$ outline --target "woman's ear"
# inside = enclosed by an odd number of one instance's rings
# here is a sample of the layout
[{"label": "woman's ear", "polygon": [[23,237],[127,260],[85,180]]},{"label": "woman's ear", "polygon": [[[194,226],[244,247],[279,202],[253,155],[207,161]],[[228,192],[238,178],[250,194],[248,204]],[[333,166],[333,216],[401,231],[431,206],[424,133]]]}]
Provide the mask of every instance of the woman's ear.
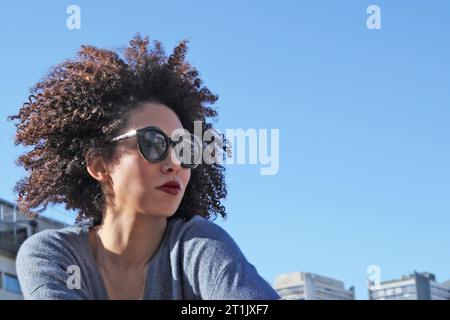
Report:
[{"label": "woman's ear", "polygon": [[92,177],[98,181],[103,182],[107,182],[105,181],[109,178],[109,174],[108,167],[105,163],[104,159],[103,158],[100,154],[88,154],[90,155],[86,155],[85,160],[87,170],[91,177]]}]

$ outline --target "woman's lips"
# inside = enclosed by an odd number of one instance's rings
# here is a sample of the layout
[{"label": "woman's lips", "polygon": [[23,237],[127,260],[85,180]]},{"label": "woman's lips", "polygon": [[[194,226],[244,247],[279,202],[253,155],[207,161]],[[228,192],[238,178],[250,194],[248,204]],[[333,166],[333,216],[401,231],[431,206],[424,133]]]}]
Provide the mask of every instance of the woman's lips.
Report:
[{"label": "woman's lips", "polygon": [[181,191],[180,190],[179,188],[169,187],[158,187],[157,189],[172,195],[179,195],[177,194]]}]

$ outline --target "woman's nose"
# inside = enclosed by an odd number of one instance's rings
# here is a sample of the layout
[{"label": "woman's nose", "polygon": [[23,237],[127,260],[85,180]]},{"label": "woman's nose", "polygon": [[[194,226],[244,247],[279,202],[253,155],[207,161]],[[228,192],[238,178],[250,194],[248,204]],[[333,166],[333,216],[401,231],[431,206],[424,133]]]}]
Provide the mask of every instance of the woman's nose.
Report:
[{"label": "woman's nose", "polygon": [[173,147],[170,147],[169,151],[169,155],[166,158],[163,163],[163,167],[164,171],[168,172],[169,171],[179,170],[183,167],[181,167],[181,162],[178,158],[176,154],[176,152]]}]

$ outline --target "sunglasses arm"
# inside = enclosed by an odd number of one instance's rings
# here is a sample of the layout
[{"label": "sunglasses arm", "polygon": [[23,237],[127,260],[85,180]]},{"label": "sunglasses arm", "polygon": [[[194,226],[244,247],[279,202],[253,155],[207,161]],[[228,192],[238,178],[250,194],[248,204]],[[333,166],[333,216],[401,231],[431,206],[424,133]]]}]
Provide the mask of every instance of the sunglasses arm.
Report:
[{"label": "sunglasses arm", "polygon": [[130,138],[136,135],[136,130],[132,130],[126,133],[116,137],[110,140],[109,142],[121,141],[122,140]]}]

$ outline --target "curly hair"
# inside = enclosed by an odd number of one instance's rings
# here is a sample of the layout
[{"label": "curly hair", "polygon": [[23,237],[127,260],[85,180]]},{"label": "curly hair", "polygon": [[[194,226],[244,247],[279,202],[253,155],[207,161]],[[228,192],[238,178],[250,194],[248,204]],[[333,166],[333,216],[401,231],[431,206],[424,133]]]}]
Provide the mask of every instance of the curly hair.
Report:
[{"label": "curly hair", "polygon": [[[185,129],[193,133],[194,121],[201,121],[203,132],[214,127],[205,119],[218,117],[218,113],[212,106],[219,98],[203,85],[197,70],[185,61],[188,40],[184,40],[178,43],[169,57],[158,40],[154,40],[151,47],[148,36],[143,38],[138,32],[127,46],[118,52],[82,45],[75,60],[67,60],[51,68],[47,76],[32,87],[28,101],[22,104],[17,115],[8,116],[8,120],[19,119],[14,145],[35,146],[32,150],[19,156],[15,163],[25,168],[27,176],[18,181],[14,189],[18,195],[17,204],[22,213],[41,206],[36,212],[45,211],[49,202],[65,203],[65,208],[77,211],[76,223],[91,219],[97,226],[101,221],[107,205],[104,186],[90,176],[85,165],[94,154],[101,154],[107,162],[113,160],[115,145],[105,144],[106,139],[115,135],[127,125],[126,113],[146,101],[155,101],[166,105],[176,113]],[[202,163],[192,171],[190,180],[181,203],[173,217],[181,217],[186,220],[198,214],[208,219],[215,219],[219,213],[224,219],[227,215],[221,201],[227,194],[224,176],[225,169],[220,163],[206,164]]]}]

